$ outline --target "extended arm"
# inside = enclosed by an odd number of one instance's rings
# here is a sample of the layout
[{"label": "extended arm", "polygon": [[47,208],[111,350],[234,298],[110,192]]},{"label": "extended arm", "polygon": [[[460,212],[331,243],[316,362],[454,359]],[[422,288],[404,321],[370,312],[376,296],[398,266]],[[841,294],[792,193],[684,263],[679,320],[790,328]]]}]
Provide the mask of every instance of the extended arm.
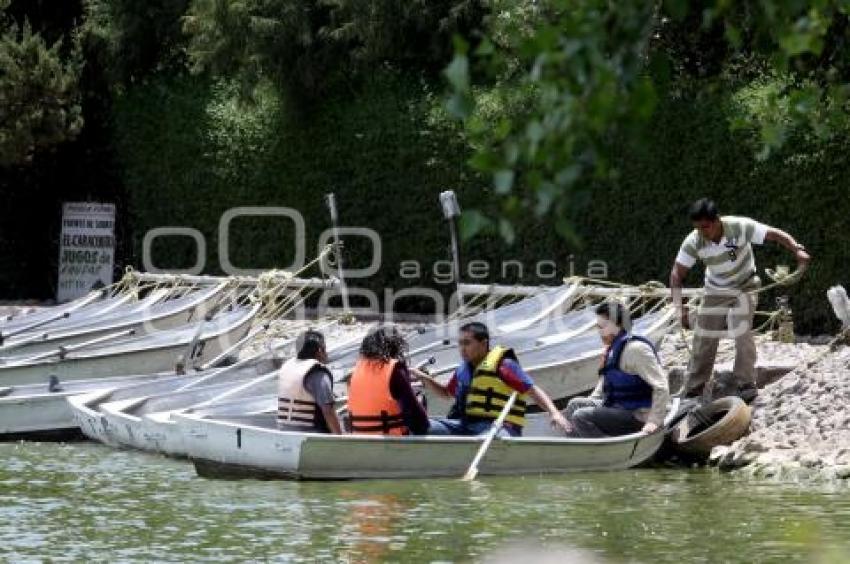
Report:
[{"label": "extended arm", "polygon": [[688,328],[689,326],[687,307],[682,304],[682,291],[683,283],[690,269],[686,266],[678,262],[675,262],[671,271],[670,277],[671,299],[676,308],[680,320],[683,327]]},{"label": "extended arm", "polygon": [[454,399],[454,395],[449,391],[448,386],[439,383],[434,378],[420,370],[415,368],[409,368],[409,373],[413,376],[415,380],[422,382],[422,384],[438,396],[448,399]]},{"label": "extended arm", "polygon": [[791,235],[784,231],[773,227],[769,227],[765,236],[765,240],[776,242],[790,251],[794,255],[800,269],[806,268],[811,260],[810,256],[803,245],[799,244]]},{"label": "extended arm", "polygon": [[557,425],[559,427],[565,432],[569,432],[572,428],[557,408],[546,393],[536,385],[534,385],[529,389],[528,393],[540,407],[544,408],[551,416],[553,425]]}]

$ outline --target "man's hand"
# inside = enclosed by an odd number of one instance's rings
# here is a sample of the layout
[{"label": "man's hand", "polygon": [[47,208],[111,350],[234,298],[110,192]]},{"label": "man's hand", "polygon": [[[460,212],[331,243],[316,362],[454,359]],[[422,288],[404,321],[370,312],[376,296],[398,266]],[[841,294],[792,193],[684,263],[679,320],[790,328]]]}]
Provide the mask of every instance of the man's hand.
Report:
[{"label": "man's hand", "polygon": [[555,411],[555,412],[551,414],[551,425],[555,428],[559,428],[566,433],[570,433],[572,431],[572,427],[566,419],[559,411]]},{"label": "man's hand", "polygon": [[659,427],[656,423],[652,422],[646,422],[641,431],[642,432],[647,434],[651,434],[657,431]]},{"label": "man's hand", "polygon": [[806,268],[811,261],[811,257],[809,254],[804,248],[801,247],[796,250],[795,257],[798,264],[798,268]]},{"label": "man's hand", "polygon": [[448,391],[447,387],[439,382],[432,376],[416,368],[411,368],[409,371],[411,376],[411,380],[415,382],[420,382],[424,387],[429,389],[433,392],[447,399],[453,399],[453,395]]}]

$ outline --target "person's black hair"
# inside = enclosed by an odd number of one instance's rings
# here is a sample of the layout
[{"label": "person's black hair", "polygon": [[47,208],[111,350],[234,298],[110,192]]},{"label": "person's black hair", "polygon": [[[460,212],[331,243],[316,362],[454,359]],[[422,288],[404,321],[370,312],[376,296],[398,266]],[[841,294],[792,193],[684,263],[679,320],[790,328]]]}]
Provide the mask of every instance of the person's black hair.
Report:
[{"label": "person's black hair", "polygon": [[490,338],[489,331],[486,325],[480,322],[470,322],[461,326],[458,330],[462,333],[465,332],[469,333],[478,341],[489,341]]},{"label": "person's black hair", "polygon": [[368,359],[386,362],[394,359],[399,360],[403,360],[408,350],[408,345],[404,337],[395,326],[380,326],[369,333],[363,340],[359,351],[362,356]]},{"label": "person's black hair", "polygon": [[610,320],[623,330],[630,331],[631,327],[631,317],[629,311],[620,301],[610,300],[602,303],[596,308],[596,314]]},{"label": "person's black hair", "polygon": [[320,351],[324,350],[325,346],[325,340],[323,334],[314,330],[307,330],[299,336],[296,342],[297,355],[297,359],[301,360],[316,359],[318,358]]},{"label": "person's black hair", "polygon": [[702,198],[692,203],[689,209],[689,217],[691,221],[708,220],[713,221],[719,219],[719,211],[716,203],[712,200],[708,198]]}]

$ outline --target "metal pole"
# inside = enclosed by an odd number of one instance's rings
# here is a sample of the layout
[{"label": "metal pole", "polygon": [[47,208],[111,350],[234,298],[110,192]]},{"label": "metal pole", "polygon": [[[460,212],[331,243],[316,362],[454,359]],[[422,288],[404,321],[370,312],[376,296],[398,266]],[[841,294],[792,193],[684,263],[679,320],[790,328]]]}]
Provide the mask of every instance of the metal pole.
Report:
[{"label": "metal pole", "polygon": [[457,220],[461,213],[460,207],[454,191],[445,191],[440,194],[440,200],[444,216],[449,224],[451,239],[451,248],[454,279],[459,308],[463,308],[464,304],[463,295],[460,291],[460,282],[461,262],[459,241],[457,229]]},{"label": "metal pole", "polygon": [[350,309],[346,283],[344,278],[342,252],[342,243],[339,236],[338,216],[338,212],[336,204],[335,194],[331,192],[326,195],[326,202],[330,212],[334,242],[334,252],[337,265],[338,283],[343,305],[343,309],[345,313],[349,313]]},{"label": "metal pole", "polygon": [[[459,284],[459,291],[463,296],[485,294],[495,296],[530,296],[554,288],[551,286],[532,286],[518,285],[514,286],[493,284],[466,284]],[[590,281],[584,290],[589,297],[602,298],[622,296],[635,297],[645,296],[655,298],[665,298],[670,296],[670,288],[654,288],[643,290],[637,287],[593,287]],[[683,297],[701,297],[704,293],[703,288],[682,288],[681,292]]]},{"label": "metal pole", "polygon": [[[222,282],[231,281],[242,287],[249,287],[258,285],[259,278],[241,276],[233,277],[182,275],[143,273],[135,273],[134,275],[139,282],[178,283],[200,285],[207,285],[218,284]],[[288,278],[284,273],[277,277],[272,277],[271,280],[286,283],[288,288],[312,289],[322,289],[335,286],[338,281],[334,278],[324,280],[320,278]]]}]

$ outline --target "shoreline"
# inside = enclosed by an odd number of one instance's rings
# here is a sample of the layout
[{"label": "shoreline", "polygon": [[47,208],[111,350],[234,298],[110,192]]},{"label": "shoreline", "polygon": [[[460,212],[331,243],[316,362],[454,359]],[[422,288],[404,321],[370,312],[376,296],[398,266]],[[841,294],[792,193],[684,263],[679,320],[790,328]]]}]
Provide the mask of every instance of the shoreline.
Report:
[{"label": "shoreline", "polygon": [[753,406],[753,415],[750,432],[730,446],[714,448],[709,463],[723,471],[759,478],[772,478],[782,480],[819,479],[832,480],[850,480],[850,346],[840,345],[810,367],[802,366],[762,389]]}]

